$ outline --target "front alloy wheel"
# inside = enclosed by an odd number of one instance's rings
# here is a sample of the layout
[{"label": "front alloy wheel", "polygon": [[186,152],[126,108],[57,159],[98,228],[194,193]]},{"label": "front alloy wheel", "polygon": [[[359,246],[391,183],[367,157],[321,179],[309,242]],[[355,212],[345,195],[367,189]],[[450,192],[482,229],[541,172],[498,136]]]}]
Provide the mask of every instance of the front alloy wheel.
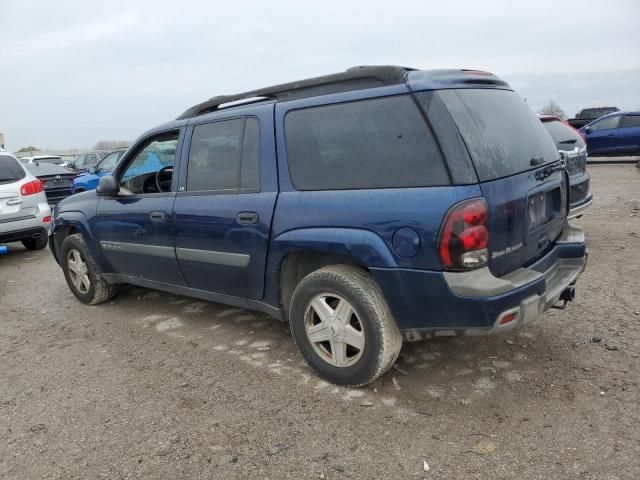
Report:
[{"label": "front alloy wheel", "polygon": [[67,264],[71,281],[77,290],[82,294],[88,294],[91,284],[88,274],[88,267],[80,252],[76,249],[70,249],[67,255]]}]

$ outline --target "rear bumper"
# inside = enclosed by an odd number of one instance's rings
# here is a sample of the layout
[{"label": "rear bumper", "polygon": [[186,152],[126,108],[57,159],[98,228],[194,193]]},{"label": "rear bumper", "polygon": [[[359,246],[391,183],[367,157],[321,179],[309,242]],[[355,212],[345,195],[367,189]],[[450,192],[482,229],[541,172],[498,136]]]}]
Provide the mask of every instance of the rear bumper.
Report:
[{"label": "rear bumper", "polygon": [[51,211],[48,205],[44,204],[39,204],[37,214],[23,217],[17,220],[8,220],[0,221],[0,243],[19,241],[26,238],[31,238],[32,236],[41,234],[48,235],[50,228],[50,222],[43,222],[44,218],[51,215]]},{"label": "rear bumper", "polygon": [[593,197],[590,193],[585,199],[585,200],[580,203],[576,204],[572,204],[568,215],[568,219],[572,219],[583,215],[586,210],[591,207],[593,201]]},{"label": "rear bumper", "polygon": [[[458,335],[486,335],[508,331],[531,322],[558,302],[566,291],[568,296],[572,296],[573,287],[586,265],[587,253],[583,230],[568,224],[553,248],[543,257],[531,265],[499,278],[492,275],[488,268],[467,272],[439,272],[397,269],[371,269],[381,287],[400,329],[407,340],[417,340],[435,336]],[[514,320],[500,326],[500,319],[508,313],[514,313]]]}]

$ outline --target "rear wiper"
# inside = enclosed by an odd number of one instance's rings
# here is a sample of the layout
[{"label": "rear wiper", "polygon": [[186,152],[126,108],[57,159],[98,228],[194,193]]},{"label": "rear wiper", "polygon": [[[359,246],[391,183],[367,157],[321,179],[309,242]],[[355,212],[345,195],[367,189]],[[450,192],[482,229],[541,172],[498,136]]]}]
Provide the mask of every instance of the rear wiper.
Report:
[{"label": "rear wiper", "polygon": [[532,157],[530,160],[530,166],[535,166],[545,163],[545,159],[542,157]]},{"label": "rear wiper", "polygon": [[543,169],[536,171],[535,176],[537,180],[542,180],[546,178],[556,171],[564,171],[567,166],[566,160],[562,159],[556,163],[543,168]]}]

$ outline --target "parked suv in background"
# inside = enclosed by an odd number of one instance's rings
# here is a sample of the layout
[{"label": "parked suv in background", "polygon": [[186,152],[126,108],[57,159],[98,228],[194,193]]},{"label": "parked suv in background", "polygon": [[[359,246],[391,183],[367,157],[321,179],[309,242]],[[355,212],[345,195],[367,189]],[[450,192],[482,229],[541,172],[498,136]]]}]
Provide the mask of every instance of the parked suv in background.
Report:
[{"label": "parked suv in background", "polygon": [[589,123],[595,120],[611,113],[617,112],[620,110],[616,107],[595,107],[591,108],[586,108],[577,113],[576,117],[568,120],[569,125],[575,128],[580,128]]},{"label": "parked suv in background", "polygon": [[558,152],[538,118],[508,84],[490,73],[464,70],[419,71],[392,66],[354,68],[346,72],[213,99],[190,108],[176,120],[148,131],[133,144],[110,176],[101,177],[97,190],[73,195],[55,209],[51,248],[73,293],[82,302],[95,305],[114,296],[118,284],[127,283],[265,312],[289,322],[294,340],[308,363],[329,381],[352,386],[369,383],[390,368],[400,352],[403,337],[412,341],[437,335],[488,334],[503,332],[530,322],[555,303],[573,299],[576,280],[584,268],[587,256],[583,230],[568,224],[568,179]]},{"label": "parked suv in background", "polygon": [[566,169],[569,176],[570,192],[569,197],[570,205],[569,219],[581,216],[592,204],[593,197],[589,190],[590,176],[587,171],[586,165],[587,161],[587,146],[581,133],[556,116],[548,115],[540,115],[540,119],[556,145],[556,147],[563,157],[567,165]]},{"label": "parked suv in background", "polygon": [[640,112],[620,112],[608,115],[588,124],[580,129],[584,133],[588,149],[590,155],[619,155],[617,156],[640,154]]},{"label": "parked suv in background", "polygon": [[126,150],[126,148],[118,149],[110,152],[94,166],[90,167],[87,172],[77,175],[73,181],[72,193],[78,193],[96,188],[100,177],[111,174],[117,163],[122,155]]},{"label": "parked suv in background", "polygon": [[84,172],[95,165],[108,153],[104,151],[92,151],[79,155],[75,158],[74,158],[70,164],[71,169],[77,172]]},{"label": "parked suv in background", "polygon": [[0,244],[19,241],[29,250],[38,250],[46,247],[51,219],[51,211],[45,195],[42,182],[34,177],[15,157],[5,152],[0,152]]}]

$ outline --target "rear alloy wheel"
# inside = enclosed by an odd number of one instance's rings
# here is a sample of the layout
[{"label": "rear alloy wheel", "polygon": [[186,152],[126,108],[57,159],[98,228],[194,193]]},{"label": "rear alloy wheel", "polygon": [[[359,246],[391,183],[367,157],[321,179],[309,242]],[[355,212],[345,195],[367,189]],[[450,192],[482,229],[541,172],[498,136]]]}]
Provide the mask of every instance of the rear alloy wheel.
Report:
[{"label": "rear alloy wheel", "polygon": [[106,282],[98,270],[96,265],[91,256],[81,234],[74,234],[65,238],[61,246],[61,262],[67,283],[72,292],[82,303],[95,305],[106,301],[113,297],[117,291],[117,287]]},{"label": "rear alloy wheel", "polygon": [[335,294],[324,293],[315,297],[310,303],[305,314],[305,332],[310,343],[316,353],[328,363],[337,367],[345,367],[355,364],[360,358],[364,350],[365,342],[364,328],[353,307],[348,301]]},{"label": "rear alloy wheel", "polygon": [[334,383],[347,386],[361,386],[370,383],[386,372],[398,357],[402,344],[402,337],[377,283],[367,271],[351,265],[334,265],[322,268],[306,276],[297,286],[292,297],[289,312],[290,326],[295,343],[310,366],[316,370],[320,376]]}]

